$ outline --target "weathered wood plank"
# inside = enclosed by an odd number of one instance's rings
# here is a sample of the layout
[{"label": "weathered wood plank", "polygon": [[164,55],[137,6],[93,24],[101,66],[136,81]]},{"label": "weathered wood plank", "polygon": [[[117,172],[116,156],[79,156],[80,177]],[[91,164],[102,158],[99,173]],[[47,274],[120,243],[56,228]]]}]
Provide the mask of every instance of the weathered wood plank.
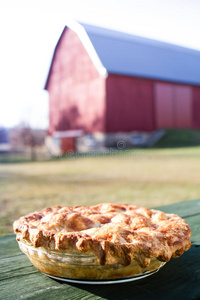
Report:
[{"label": "weathered wood plank", "polygon": [[169,205],[162,206],[158,207],[156,207],[156,209],[161,210],[167,213],[172,213],[177,214],[182,217],[185,218],[188,216],[197,215],[195,214],[200,214],[200,199],[195,200],[185,201]]},{"label": "weathered wood plank", "polygon": [[58,282],[47,277],[39,272],[35,273],[24,276],[14,277],[9,280],[8,284],[4,281],[0,282],[0,291],[1,299],[10,299],[8,300],[15,299],[54,299],[52,295],[59,299],[73,299],[72,296],[74,296],[74,299],[81,299],[81,292],[75,289],[75,287],[71,289],[70,285],[61,284]]},{"label": "weathered wood plank", "polygon": [[9,235],[1,236],[0,239],[0,258],[8,257],[17,255],[21,255],[22,252],[21,251],[17,245],[16,238],[15,234],[11,234]]},{"label": "weathered wood plank", "polygon": [[11,279],[9,278],[20,276],[22,273],[26,275],[31,274],[37,272],[37,271],[30,261],[29,260],[24,254],[13,257],[15,256],[12,257],[1,259],[0,264],[0,269],[1,267],[0,274],[0,280]]},{"label": "weathered wood plank", "polygon": [[192,233],[191,241],[192,243],[200,245],[200,214],[198,215],[193,216],[189,217],[186,217],[185,219],[186,221],[190,226]]}]

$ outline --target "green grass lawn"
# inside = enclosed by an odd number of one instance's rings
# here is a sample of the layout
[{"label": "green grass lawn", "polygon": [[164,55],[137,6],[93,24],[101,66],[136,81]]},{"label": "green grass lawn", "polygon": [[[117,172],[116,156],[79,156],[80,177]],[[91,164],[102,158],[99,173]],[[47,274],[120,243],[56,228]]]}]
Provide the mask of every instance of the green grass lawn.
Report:
[{"label": "green grass lawn", "polygon": [[190,148],[160,149],[142,150],[135,150],[124,152],[119,151],[106,156],[61,159],[39,162],[32,162],[0,164],[0,234],[12,233],[12,224],[14,220],[25,214],[48,206],[59,205],[90,205],[103,202],[130,203],[143,206],[153,207],[191,199],[200,198],[200,147],[192,147]]}]

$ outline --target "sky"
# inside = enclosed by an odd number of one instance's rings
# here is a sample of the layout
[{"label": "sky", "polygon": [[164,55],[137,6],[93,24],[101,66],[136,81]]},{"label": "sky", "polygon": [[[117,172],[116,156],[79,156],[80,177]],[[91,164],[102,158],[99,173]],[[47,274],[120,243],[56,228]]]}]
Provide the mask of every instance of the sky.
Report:
[{"label": "sky", "polygon": [[77,0],[6,0],[0,0],[0,126],[5,126],[10,127],[15,126],[22,122],[28,124],[33,127],[44,128],[48,128],[48,93],[44,91],[44,87],[55,46],[64,27],[67,22],[73,20],[108,28],[179,45],[195,49],[200,51],[200,0],[194,0]]}]

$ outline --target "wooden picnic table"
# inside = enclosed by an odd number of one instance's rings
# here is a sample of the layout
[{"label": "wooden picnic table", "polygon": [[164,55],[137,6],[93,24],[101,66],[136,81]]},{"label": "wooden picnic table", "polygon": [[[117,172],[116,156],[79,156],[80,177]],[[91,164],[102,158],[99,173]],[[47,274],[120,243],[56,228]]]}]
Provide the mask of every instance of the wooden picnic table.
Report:
[{"label": "wooden picnic table", "polygon": [[177,259],[172,259],[162,268],[156,273],[148,277],[133,282],[107,285],[90,285],[65,283],[52,279],[36,270],[26,256],[20,250],[13,234],[0,237],[0,299],[4,300],[19,299],[55,299],[59,300],[64,299],[68,300],[73,299],[83,300],[90,299],[119,299],[123,300],[134,299],[171,299],[181,300],[188,299],[200,299],[200,200],[192,200],[156,208],[168,213],[175,213],[184,218],[190,226],[193,234],[191,239],[192,243],[192,248]]}]

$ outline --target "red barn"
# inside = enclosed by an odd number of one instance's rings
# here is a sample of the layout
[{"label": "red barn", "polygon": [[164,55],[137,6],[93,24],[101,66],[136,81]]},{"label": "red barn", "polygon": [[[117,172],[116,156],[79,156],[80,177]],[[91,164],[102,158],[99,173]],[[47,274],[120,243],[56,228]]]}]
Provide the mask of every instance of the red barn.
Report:
[{"label": "red barn", "polygon": [[166,43],[89,25],[77,23],[71,26],[65,27],[56,46],[45,87],[49,94],[49,132],[82,130],[86,133],[92,133],[101,132],[106,134],[111,133],[141,131],[150,132],[162,128],[195,128],[200,129],[200,52],[198,51]]}]

